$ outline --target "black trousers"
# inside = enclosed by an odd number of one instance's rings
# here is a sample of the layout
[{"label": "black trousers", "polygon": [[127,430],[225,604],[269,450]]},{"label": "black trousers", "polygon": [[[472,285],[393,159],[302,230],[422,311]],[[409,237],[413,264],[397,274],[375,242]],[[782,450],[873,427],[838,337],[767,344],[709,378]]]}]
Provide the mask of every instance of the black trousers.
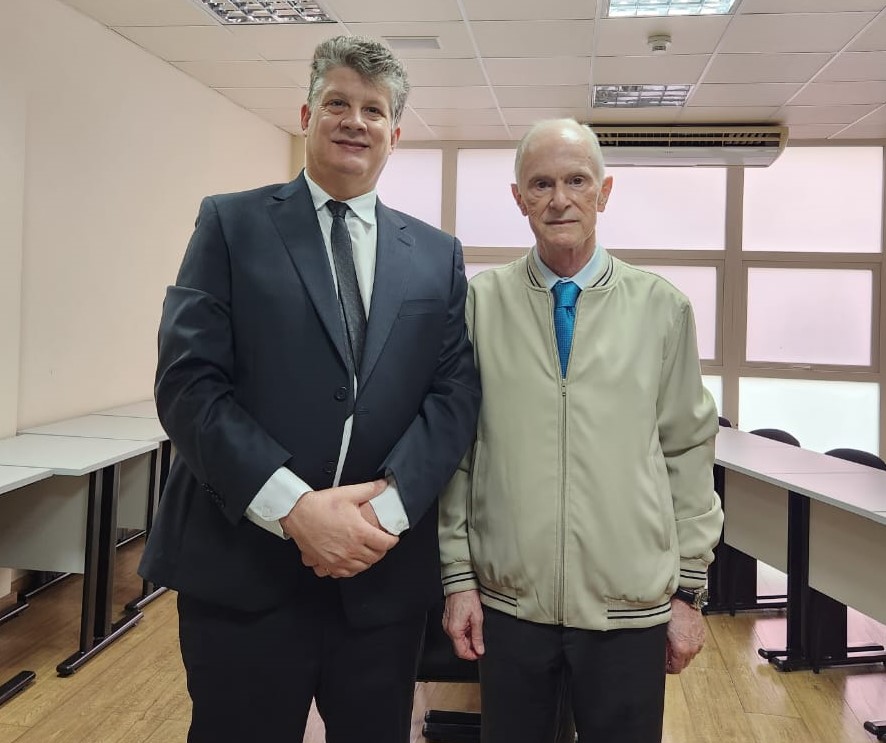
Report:
[{"label": "black trousers", "polygon": [[571,708],[580,743],[661,743],[664,704],[666,640],[667,626],[601,632],[527,622],[484,607],[484,638],[486,651],[480,663],[482,743],[553,743],[563,719],[563,703]]},{"label": "black trousers", "polygon": [[178,595],[181,651],[187,675],[187,685],[193,704],[188,743],[302,743],[312,698],[325,724],[327,743],[409,743],[416,668],[425,622],[424,616],[381,627],[358,629],[347,624],[333,578],[327,580],[325,589],[267,613],[255,614],[231,610]]}]

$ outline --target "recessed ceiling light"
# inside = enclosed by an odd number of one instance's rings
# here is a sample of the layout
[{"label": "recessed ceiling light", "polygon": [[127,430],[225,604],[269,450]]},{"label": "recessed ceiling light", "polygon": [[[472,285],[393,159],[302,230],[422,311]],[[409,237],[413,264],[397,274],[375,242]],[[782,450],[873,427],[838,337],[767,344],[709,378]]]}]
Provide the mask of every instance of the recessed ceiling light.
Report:
[{"label": "recessed ceiling light", "polygon": [[236,25],[308,24],[317,23],[336,23],[318,3],[307,0],[200,0],[203,6],[213,14],[221,23]]},{"label": "recessed ceiling light", "polygon": [[386,41],[390,48],[395,51],[416,50],[440,50],[439,38],[435,36],[383,36],[382,38]]},{"label": "recessed ceiling light", "polygon": [[609,4],[605,17],[613,18],[620,17],[677,16],[698,15],[722,15],[729,14],[736,0],[609,0]]},{"label": "recessed ceiling light", "polygon": [[684,105],[693,86],[688,84],[684,85],[668,85],[651,84],[647,85],[595,85],[593,108],[613,108],[680,107]]}]

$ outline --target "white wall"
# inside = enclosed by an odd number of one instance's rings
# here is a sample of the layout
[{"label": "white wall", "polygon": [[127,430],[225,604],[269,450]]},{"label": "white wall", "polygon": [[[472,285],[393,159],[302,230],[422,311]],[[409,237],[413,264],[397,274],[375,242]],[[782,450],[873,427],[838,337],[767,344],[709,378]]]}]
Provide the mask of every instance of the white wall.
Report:
[{"label": "white wall", "polygon": [[[165,286],[173,281],[202,196],[290,179],[291,138],[107,29],[55,0],[32,0],[16,7],[28,17],[16,30],[27,35],[28,57],[13,66],[24,74],[29,91],[25,153],[24,244],[22,253],[20,373],[17,422],[20,428],[151,396],[155,360],[156,330]],[[2,389],[8,389],[11,379],[4,375]]]}]

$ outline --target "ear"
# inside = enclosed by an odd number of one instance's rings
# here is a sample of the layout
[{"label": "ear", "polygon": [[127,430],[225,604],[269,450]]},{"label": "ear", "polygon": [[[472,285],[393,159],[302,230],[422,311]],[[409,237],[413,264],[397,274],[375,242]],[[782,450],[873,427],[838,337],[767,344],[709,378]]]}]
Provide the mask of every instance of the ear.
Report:
[{"label": "ear", "polygon": [[604,212],[612,189],[613,181],[612,176],[606,176],[600,189],[597,201],[597,212]]},{"label": "ear", "polygon": [[307,103],[302,105],[300,115],[300,121],[303,132],[306,132],[309,124],[311,113],[310,109]]},{"label": "ear", "polygon": [[519,190],[517,183],[511,183],[511,191],[517,205],[521,212],[522,216],[527,216],[528,212]]},{"label": "ear", "polygon": [[401,133],[401,128],[398,126],[392,130],[391,139],[391,149],[394,150],[398,144]]}]

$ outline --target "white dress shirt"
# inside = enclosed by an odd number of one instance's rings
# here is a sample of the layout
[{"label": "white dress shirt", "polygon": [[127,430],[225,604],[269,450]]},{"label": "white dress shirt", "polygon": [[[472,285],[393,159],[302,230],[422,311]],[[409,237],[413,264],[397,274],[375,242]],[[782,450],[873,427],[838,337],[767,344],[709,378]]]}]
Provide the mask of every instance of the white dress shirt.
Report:
[{"label": "white dress shirt", "polygon": [[[374,190],[344,202],[351,208],[346,215],[346,224],[350,234],[357,279],[367,317],[369,316],[375,272],[377,245],[377,228],[375,211],[377,195]],[[286,538],[279,521],[288,514],[301,497],[314,489],[289,469],[281,466],[269,479],[258,492],[247,508],[246,517],[254,523],[282,538]],[[388,475],[388,487],[370,502],[382,527],[391,534],[400,534],[409,527],[409,521],[393,478]],[[316,211],[330,267],[337,289],[338,283],[331,247],[332,216],[325,204],[332,198],[305,173],[305,177]],[[338,486],[350,442],[353,419],[351,415],[344,423],[340,451],[332,487]],[[354,384],[356,395],[356,378]]]}]

